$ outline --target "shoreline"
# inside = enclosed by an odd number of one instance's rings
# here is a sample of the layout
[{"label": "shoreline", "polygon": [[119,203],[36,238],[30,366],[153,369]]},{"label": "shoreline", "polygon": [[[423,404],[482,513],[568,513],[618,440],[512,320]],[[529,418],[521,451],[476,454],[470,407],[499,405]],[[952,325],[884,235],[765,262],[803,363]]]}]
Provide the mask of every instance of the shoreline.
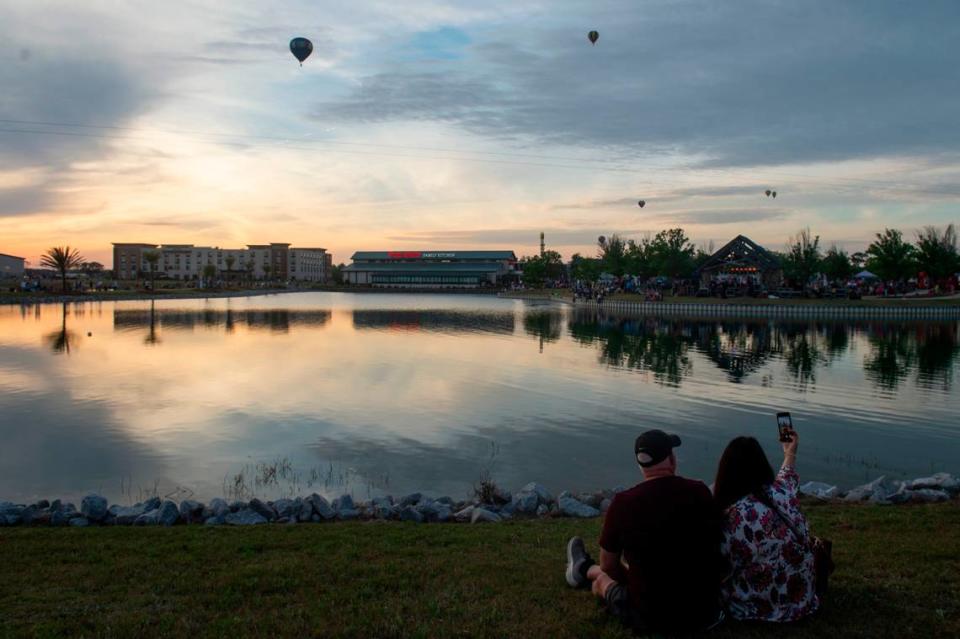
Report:
[{"label": "shoreline", "polygon": [[933,298],[911,298],[852,300],[821,300],[732,298],[724,300],[713,298],[667,298],[662,301],[650,302],[627,295],[615,295],[600,302],[579,299],[574,302],[569,292],[532,291],[500,293],[498,298],[559,303],[581,309],[593,309],[631,314],[696,317],[777,318],[816,319],[951,320],[960,319],[960,296]]},{"label": "shoreline", "polygon": [[[555,497],[546,487],[531,481],[513,494],[492,484],[482,486],[479,494],[458,501],[446,496],[432,498],[418,491],[395,499],[389,495],[356,502],[349,493],[330,500],[314,492],[310,495],[269,500],[251,496],[247,499],[213,498],[207,503],[188,498],[178,502],[168,497],[155,496],[132,505],[111,504],[101,495],[89,494],[83,498],[79,510],[73,503],[44,499],[29,505],[0,501],[0,527],[48,526],[52,527],[125,526],[172,526],[178,524],[199,524],[204,526],[313,523],[358,520],[372,520],[423,523],[496,523],[513,520],[563,518],[591,519],[601,517],[609,507],[614,496],[625,487],[578,493],[564,491]],[[960,477],[941,472],[933,475],[904,481],[888,480],[884,476],[842,492],[837,486],[809,480],[799,485],[798,494],[817,501],[839,504],[903,505],[960,502]]]},{"label": "shoreline", "polygon": [[124,301],[138,301],[248,297],[282,294],[313,293],[384,294],[445,294],[494,296],[499,292],[474,289],[390,289],[339,287],[319,287],[315,288],[221,290],[208,292],[182,290],[170,293],[126,292],[107,292],[70,295],[46,294],[42,295],[15,293],[0,293],[0,305],[24,305]]}]

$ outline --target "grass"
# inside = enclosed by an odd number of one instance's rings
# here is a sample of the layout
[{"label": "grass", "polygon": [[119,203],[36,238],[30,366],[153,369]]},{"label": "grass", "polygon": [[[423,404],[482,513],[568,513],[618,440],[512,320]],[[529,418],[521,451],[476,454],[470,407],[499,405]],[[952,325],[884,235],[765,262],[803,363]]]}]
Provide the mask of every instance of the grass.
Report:
[{"label": "grass", "polygon": [[[554,519],[491,525],[424,525],[375,522],[243,528],[0,529],[0,636],[179,636],[202,637],[307,636],[387,637],[629,637],[585,592],[568,590],[562,579],[564,544],[569,535],[581,534],[594,549],[601,522]],[[960,637],[960,503],[896,507],[809,504],[806,509],[816,531],[834,540],[837,568],[826,603],[816,617],[791,627],[729,624],[711,637]]]},{"label": "grass", "polygon": [[[960,294],[946,297],[890,298],[877,298],[871,297],[859,300],[804,298],[784,298],[778,299],[743,297],[723,299],[716,297],[666,296],[662,302],[669,303],[712,304],[774,306],[780,305],[793,306],[862,306],[895,307],[960,306]],[[568,289],[537,289],[531,290],[505,292],[503,296],[508,298],[542,300],[557,299],[567,301],[572,300],[572,292]],[[604,299],[614,301],[643,302],[643,296],[631,293],[614,293]]]}]

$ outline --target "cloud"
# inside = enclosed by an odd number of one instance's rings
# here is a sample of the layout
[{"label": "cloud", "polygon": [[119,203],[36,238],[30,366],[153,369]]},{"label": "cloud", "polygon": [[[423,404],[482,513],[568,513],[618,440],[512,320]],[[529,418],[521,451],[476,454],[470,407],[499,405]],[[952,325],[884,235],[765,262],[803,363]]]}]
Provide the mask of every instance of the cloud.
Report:
[{"label": "cloud", "polygon": [[502,27],[500,38],[469,49],[465,63],[438,68],[388,62],[378,72],[363,77],[356,89],[337,99],[319,103],[313,114],[317,118],[354,122],[441,121],[487,137],[528,139],[553,144],[630,149],[638,154],[665,153],[708,157],[708,166],[722,166],[827,161],[876,156],[954,152],[960,145],[960,129],[954,126],[954,114],[960,110],[960,83],[956,83],[955,62],[960,40],[960,4],[936,1],[916,6],[861,1],[839,5],[825,1],[795,5],[757,1],[715,6],[705,2],[653,3],[631,10],[606,8],[607,23],[596,48],[549,23],[531,35],[528,24]]},{"label": "cloud", "polygon": [[[598,236],[607,235],[611,232],[609,228],[546,228],[536,228],[516,229],[508,228],[473,230],[413,232],[399,235],[389,236],[388,240],[407,243],[418,242],[431,246],[438,245],[453,246],[457,244],[470,245],[495,245],[512,246],[518,244],[531,244],[539,241],[539,232],[544,231],[548,245],[559,246],[578,246],[595,244]],[[645,230],[631,229],[618,231],[623,236],[632,236],[648,232]]]},{"label": "cloud", "polygon": [[668,219],[675,223],[704,225],[770,221],[786,218],[789,212],[780,208],[773,208],[769,209],[708,209],[679,211],[664,214],[663,218]]},{"label": "cloud", "polygon": [[27,186],[0,190],[0,217],[12,217],[28,215],[44,211],[53,203],[53,197],[51,191],[35,186]]}]

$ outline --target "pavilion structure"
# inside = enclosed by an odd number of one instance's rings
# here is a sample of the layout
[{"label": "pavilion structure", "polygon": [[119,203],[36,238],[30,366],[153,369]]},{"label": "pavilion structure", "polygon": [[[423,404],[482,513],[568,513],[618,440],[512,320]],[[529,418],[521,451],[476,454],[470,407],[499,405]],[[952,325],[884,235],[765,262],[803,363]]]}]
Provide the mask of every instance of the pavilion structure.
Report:
[{"label": "pavilion structure", "polygon": [[712,255],[696,272],[702,286],[706,287],[713,281],[718,279],[723,280],[743,281],[750,280],[769,289],[781,287],[783,274],[780,259],[745,236],[739,235]]}]

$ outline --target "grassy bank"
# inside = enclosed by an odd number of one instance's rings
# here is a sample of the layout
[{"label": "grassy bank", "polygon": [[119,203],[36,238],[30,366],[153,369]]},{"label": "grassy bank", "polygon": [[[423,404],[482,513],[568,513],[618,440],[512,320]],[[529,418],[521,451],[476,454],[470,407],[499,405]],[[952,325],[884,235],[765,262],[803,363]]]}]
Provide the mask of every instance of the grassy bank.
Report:
[{"label": "grassy bank", "polygon": [[[865,306],[888,307],[927,307],[960,306],[960,294],[947,297],[878,298],[870,297],[859,300],[803,298],[777,299],[745,297],[732,298],[676,296],[666,296],[663,302],[676,303],[732,305],[781,306]],[[513,299],[548,300],[572,301],[572,292],[567,289],[538,289],[523,291],[511,291],[503,293],[502,297]],[[616,293],[605,298],[610,301],[619,300],[632,302],[643,302],[643,296],[630,293]]]},{"label": "grassy bank", "polygon": [[[593,549],[601,522],[557,519],[490,525],[423,525],[377,522],[219,529],[210,527],[65,529],[0,529],[0,636],[193,636],[228,637],[275,636],[435,637],[442,636],[531,637],[625,637],[630,636],[607,617],[586,592],[568,590],[562,579],[564,542],[571,534],[582,534]],[[711,637],[960,637],[960,505],[953,503],[904,507],[810,505],[806,508],[816,531],[833,539],[838,567],[827,602],[815,618],[789,628],[730,624]]]}]

